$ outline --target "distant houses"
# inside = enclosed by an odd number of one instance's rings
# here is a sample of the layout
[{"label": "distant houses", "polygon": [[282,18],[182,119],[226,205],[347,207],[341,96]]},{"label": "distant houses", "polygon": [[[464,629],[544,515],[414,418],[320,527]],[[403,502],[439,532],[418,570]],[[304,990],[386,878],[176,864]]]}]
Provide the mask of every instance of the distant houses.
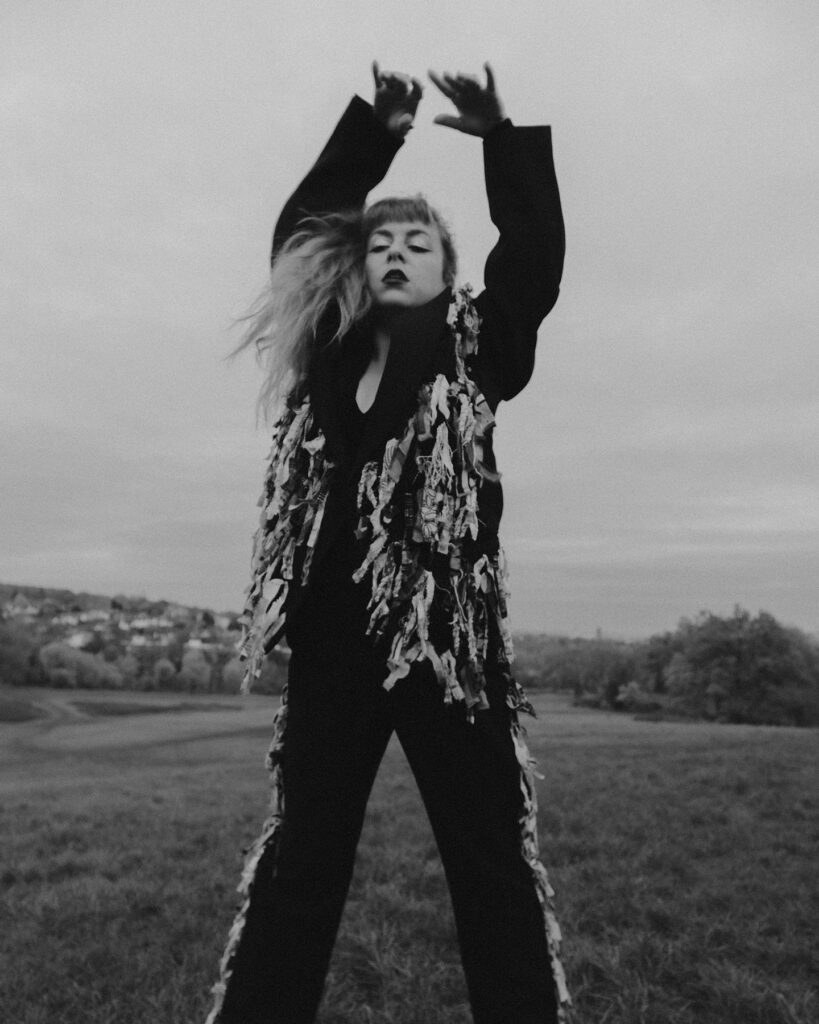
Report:
[{"label": "distant houses", "polygon": [[[235,691],[242,676],[236,647],[241,628],[237,615],[120,594],[111,597],[51,588],[21,587],[0,583],[0,630],[5,636],[6,646],[16,654],[11,668],[0,663],[0,684],[92,688],[116,688]],[[283,682],[282,656],[272,660],[258,686],[274,693]]]},{"label": "distant houses", "polygon": [[3,606],[3,613],[4,617],[12,619],[26,619],[30,620],[36,618],[40,613],[40,608],[21,593],[16,593],[14,597]]},{"label": "distant houses", "polygon": [[130,650],[163,649],[177,643],[183,650],[217,651],[233,645],[238,624],[235,615],[187,607],[178,603],[156,602],[119,596],[109,602],[109,607],[84,608],[71,600],[61,601],[49,596],[38,599],[19,591],[0,606],[0,619],[16,621],[29,627],[45,641],[60,640],[76,650],[98,649],[106,644],[113,644],[120,649]]}]

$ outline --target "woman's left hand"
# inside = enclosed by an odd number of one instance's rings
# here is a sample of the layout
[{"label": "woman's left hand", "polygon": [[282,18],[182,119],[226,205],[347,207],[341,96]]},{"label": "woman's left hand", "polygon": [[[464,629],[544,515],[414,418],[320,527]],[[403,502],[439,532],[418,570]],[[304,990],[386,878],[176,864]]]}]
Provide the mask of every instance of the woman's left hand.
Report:
[{"label": "woman's left hand", "polygon": [[372,66],[375,88],[373,107],[376,118],[395,136],[403,138],[411,128],[423,90],[421,83],[415,78],[401,72],[382,72],[375,60]]},{"label": "woman's left hand", "polygon": [[483,137],[496,125],[503,121],[505,116],[502,103],[496,91],[494,75],[489,64],[485,62],[486,85],[482,85],[476,76],[459,73],[455,75],[445,73],[440,77],[431,71],[427,73],[439,90],[453,102],[458,111],[458,116],[444,114],[434,117],[434,123],[450,127],[468,134]]}]

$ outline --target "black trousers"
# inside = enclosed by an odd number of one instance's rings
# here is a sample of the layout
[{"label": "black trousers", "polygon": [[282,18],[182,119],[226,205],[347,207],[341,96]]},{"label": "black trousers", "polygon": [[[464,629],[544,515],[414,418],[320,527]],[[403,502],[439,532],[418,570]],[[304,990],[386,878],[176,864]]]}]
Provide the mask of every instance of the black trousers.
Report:
[{"label": "black trousers", "polygon": [[428,664],[419,664],[390,691],[383,690],[384,667],[357,631],[349,635],[290,637],[293,652],[284,707],[279,713],[269,763],[275,784],[270,817],[248,857],[245,873],[245,902],[235,922],[222,964],[222,979],[208,1024],[308,1024],[315,1019],[350,881],[369,794],[388,741],[395,729],[416,780],[440,851],[451,896],[468,991],[476,1024],[548,1024],[564,1018],[557,1012],[563,977],[555,953],[559,933],[543,899],[549,888],[530,835],[527,859],[521,824],[527,815],[525,780],[512,730],[514,717],[499,677],[488,679],[489,710],[478,711],[470,724],[462,704],[444,705],[440,686]]}]

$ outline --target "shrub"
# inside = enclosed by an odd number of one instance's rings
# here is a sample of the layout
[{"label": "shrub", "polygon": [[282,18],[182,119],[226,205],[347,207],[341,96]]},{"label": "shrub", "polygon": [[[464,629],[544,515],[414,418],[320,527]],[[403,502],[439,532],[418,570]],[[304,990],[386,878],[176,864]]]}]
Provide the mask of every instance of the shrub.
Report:
[{"label": "shrub", "polygon": [[202,651],[197,649],[186,650],[182,659],[182,666],[178,677],[183,687],[191,692],[202,692],[210,689],[212,672],[211,667]]},{"label": "shrub", "polygon": [[621,686],[615,699],[615,706],[631,712],[647,713],[662,710],[662,705],[655,697],[643,690],[636,680],[632,680]]},{"label": "shrub", "polygon": [[48,685],[61,689],[77,688],[77,677],[75,672],[68,668],[60,666],[47,670],[47,679]]},{"label": "shrub", "polygon": [[156,688],[163,690],[171,690],[176,687],[174,686],[177,676],[176,668],[172,661],[166,658],[160,658],[155,663],[153,667],[153,678]]},{"label": "shrub", "polygon": [[123,685],[127,688],[136,688],[140,673],[140,666],[138,660],[130,653],[125,653],[117,660],[116,664],[123,680]]},{"label": "shrub", "polygon": [[123,684],[123,676],[117,667],[107,662],[100,656],[77,650],[62,642],[52,642],[40,648],[39,656],[48,684],[59,688],[120,688]]},{"label": "shrub", "polygon": [[235,693],[239,692],[244,674],[244,664],[238,657],[234,656],[222,667],[221,678],[221,689],[226,692]]},{"label": "shrub", "polygon": [[32,685],[42,681],[36,658],[36,644],[28,628],[16,622],[1,622],[0,627],[0,683],[12,686]]}]

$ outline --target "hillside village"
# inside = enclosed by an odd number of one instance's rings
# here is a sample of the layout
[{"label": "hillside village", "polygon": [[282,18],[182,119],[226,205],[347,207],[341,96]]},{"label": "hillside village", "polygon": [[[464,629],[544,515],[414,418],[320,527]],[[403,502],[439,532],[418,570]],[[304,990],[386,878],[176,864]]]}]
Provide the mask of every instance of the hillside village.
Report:
[{"label": "hillside village", "polygon": [[[126,651],[135,651],[150,648],[170,648],[178,642],[185,650],[219,651],[227,646],[232,648],[241,627],[234,613],[218,613],[163,601],[150,602],[142,598],[103,598],[67,593],[62,599],[52,596],[54,592],[43,589],[41,598],[31,594],[32,588],[18,589],[0,605],[0,615],[3,620],[24,624],[41,643],[59,641],[76,650],[98,653],[108,645],[115,645]],[[108,601],[108,607],[88,607],[89,603],[97,604],[101,601]]]},{"label": "hillside village", "polygon": [[[242,630],[236,614],[123,595],[108,597],[62,590],[0,584],[0,683],[8,685],[44,685],[65,688],[96,688],[238,692],[245,671],[235,651]],[[281,689],[289,651],[274,651],[254,688],[261,691]]]}]

